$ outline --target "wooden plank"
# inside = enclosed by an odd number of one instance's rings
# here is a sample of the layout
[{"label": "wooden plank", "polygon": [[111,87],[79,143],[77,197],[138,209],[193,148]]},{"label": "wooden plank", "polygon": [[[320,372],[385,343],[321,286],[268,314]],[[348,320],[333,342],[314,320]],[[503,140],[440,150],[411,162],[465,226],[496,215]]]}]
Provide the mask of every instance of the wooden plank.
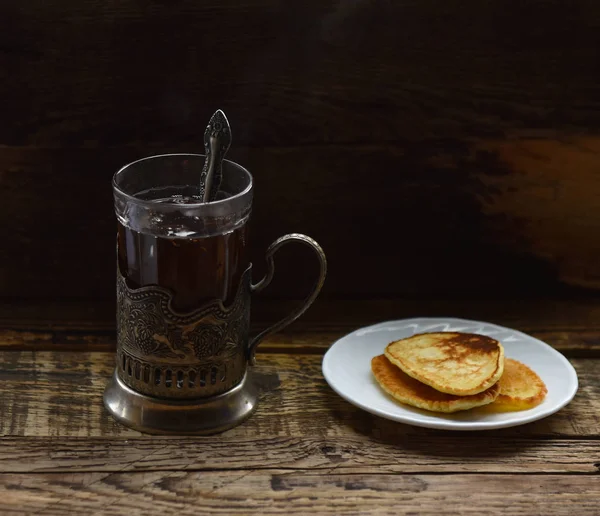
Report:
[{"label": "wooden plank", "polygon": [[[319,297],[313,306],[295,323],[288,328],[294,332],[326,332],[347,331],[383,321],[417,317],[454,317],[485,321],[518,329],[522,331],[579,332],[600,330],[600,297],[596,294],[585,296],[568,296],[564,293],[561,297],[543,296],[531,296],[519,298],[495,296],[446,295],[442,296],[417,296],[390,298],[335,298]],[[109,333],[115,329],[115,308],[113,300],[92,300],[80,301],[22,299],[8,300],[0,298],[0,329],[23,331],[94,334]],[[252,308],[252,322],[257,328],[275,322],[297,305],[298,301],[263,299],[257,296]]]},{"label": "wooden plank", "polygon": [[[19,351],[99,351],[108,352],[116,350],[116,338],[113,331],[110,335],[92,333],[36,332],[26,331],[0,330],[0,349]],[[279,353],[322,354],[337,340],[347,334],[351,328],[344,330],[305,332],[285,332],[266,337],[259,346],[259,353]],[[535,330],[528,333],[547,343],[568,357],[587,358],[600,358],[600,330],[583,331],[579,330],[559,331]]]},{"label": "wooden plank", "polygon": [[200,513],[253,514],[390,514],[476,514],[507,515],[556,514],[597,515],[600,486],[597,475],[456,475],[366,474],[346,475],[337,471],[316,472],[262,471],[243,470],[223,472],[197,472],[91,473],[16,475],[0,475],[0,483],[6,494],[0,498],[0,510],[7,515],[32,513],[50,515],[79,514],[130,515],[195,515]]},{"label": "wooden plank", "polygon": [[[250,243],[252,261],[256,264],[256,278],[264,271],[264,251],[275,238],[292,231],[308,233],[323,245],[331,264],[324,295],[386,295],[402,293],[481,292],[493,288],[494,294],[533,292],[541,294],[552,289],[553,275],[545,265],[521,252],[507,252],[493,242],[520,229],[508,217],[504,226],[492,232],[482,212],[482,201],[498,187],[484,188],[481,174],[506,174],[505,165],[484,154],[450,145],[431,152],[429,143],[371,147],[359,146],[238,149],[236,154],[255,176],[256,188]],[[121,147],[112,149],[78,149],[0,148],[1,183],[6,195],[0,214],[10,220],[5,238],[13,244],[12,252],[0,255],[0,295],[16,298],[47,298],[112,299],[114,295],[114,248],[116,223],[112,211],[110,176],[123,164],[153,152],[149,148]],[[278,253],[276,278],[265,295],[300,299],[316,274],[316,262],[309,249],[291,245]],[[360,217],[349,219],[349,209],[360,204]],[[410,242],[410,252],[403,252],[397,241]],[[355,185],[364,183],[364,177],[372,178],[358,190]],[[555,211],[563,216],[569,205]],[[395,221],[391,227],[381,221]]]},{"label": "wooden plank", "polygon": [[[384,300],[343,300],[321,299],[297,322],[284,331],[269,337],[261,345],[261,352],[321,353],[340,337],[360,327],[383,321],[422,315],[448,315],[489,321],[524,331],[544,341],[571,357],[597,356],[600,349],[600,305],[595,298],[565,299],[530,299],[512,300],[492,299],[477,303],[470,299],[427,299],[417,298],[409,300],[396,299]],[[111,302],[81,303],[39,303],[29,302],[4,303],[0,305],[0,348],[20,350],[64,350],[109,351],[115,348],[114,306]],[[252,330],[256,332],[279,319],[294,306],[296,302],[276,301],[265,301],[254,304],[252,315]]]},{"label": "wooden plank", "polygon": [[[556,0],[545,2],[543,10],[513,2],[508,10],[504,1],[462,0],[459,6],[438,0],[342,4],[334,1],[310,0],[291,6],[268,0],[153,3],[144,7],[134,0],[115,2],[56,0],[51,9],[34,0],[25,0],[17,6],[2,4],[0,16],[5,22],[0,49],[0,62],[11,79],[0,83],[4,122],[0,130],[0,143],[18,145],[106,146],[123,142],[144,141],[197,144],[201,127],[216,107],[224,108],[232,120],[236,141],[255,145],[336,142],[388,141],[398,138],[551,134],[561,129],[580,133],[599,129],[598,70],[587,64],[596,62],[600,8],[593,0],[580,0],[574,8]],[[537,21],[532,33],[531,18]]]},{"label": "wooden plank", "polygon": [[[283,148],[237,149],[236,156],[253,171],[257,184],[250,245],[257,278],[264,269],[264,251],[273,239],[292,230],[309,234],[322,244],[332,265],[323,293],[338,296],[386,296],[458,293],[462,294],[529,296],[557,292],[557,278],[592,287],[597,251],[589,235],[600,229],[600,217],[592,208],[600,190],[596,171],[600,163],[600,137],[575,139],[565,144],[536,145],[536,141],[435,142],[397,143],[384,146],[322,146]],[[1,185],[7,193],[0,214],[11,221],[5,237],[14,247],[0,257],[0,295],[17,298],[52,298],[111,299],[114,295],[114,221],[109,176],[126,162],[166,148],[119,147],[111,149],[80,149],[0,148]],[[301,298],[317,271],[311,252],[297,246],[282,250],[277,259],[278,272],[267,296]],[[360,205],[360,216],[349,218]],[[581,266],[578,275],[572,269]]]},{"label": "wooden plank", "polygon": [[[600,140],[593,138],[582,138],[574,145],[574,141],[554,142],[539,140],[532,140],[515,143],[498,141],[482,144],[479,148],[480,152],[489,152],[514,172],[500,179],[489,174],[480,176],[487,189],[495,190],[494,201],[482,205],[486,220],[490,221],[489,229],[501,239],[501,235],[493,230],[496,224],[504,225],[507,214],[512,221],[523,225],[511,235],[505,231],[504,248],[522,251],[528,249],[536,256],[552,263],[561,281],[567,284],[596,289],[600,288],[600,275],[596,264],[600,257],[597,247],[590,242],[589,233],[595,230],[598,219],[590,216],[590,208],[600,192],[600,182],[594,171],[600,162]],[[569,209],[561,219],[556,217],[557,210],[561,211],[568,205]],[[545,159],[551,155],[552,164]]]},{"label": "wooden plank", "polygon": [[[64,352],[15,352],[5,351],[0,353],[0,436],[76,437],[128,437],[141,435],[115,423],[103,409],[101,395],[114,367],[114,353]],[[344,401],[327,386],[321,374],[321,355],[261,355],[257,372],[263,393],[257,412],[244,424],[225,433],[224,437],[249,438],[262,437],[329,437],[368,436],[379,440],[401,443],[404,435],[420,435],[435,439],[444,432],[403,425],[370,415]],[[578,394],[570,404],[553,416],[521,427],[479,434],[493,439],[499,436],[596,438],[600,428],[600,401],[598,379],[600,372],[600,360],[576,359],[571,361],[578,372],[580,383]]]},{"label": "wooden plank", "polygon": [[[91,299],[113,297],[114,221],[111,211],[110,174],[126,162],[152,153],[198,150],[200,128],[217,106],[226,109],[233,125],[235,141],[231,156],[249,166],[257,181],[252,250],[257,265],[270,241],[284,232],[305,231],[323,243],[332,264],[325,292],[341,296],[463,292],[541,293],[556,288],[556,280],[595,288],[600,285],[596,265],[600,257],[593,236],[600,228],[595,202],[600,194],[599,80],[596,58],[600,4],[584,0],[567,8],[558,0],[545,1],[543,11],[516,2],[507,9],[504,0],[462,0],[460,7],[440,0],[344,3],[312,0],[291,6],[268,0],[153,3],[141,7],[138,1],[56,0],[50,8],[35,0],[1,4],[0,68],[10,80],[0,81],[0,98],[4,99],[0,135],[0,184],[4,193],[0,219],[9,220],[4,237],[11,251],[0,255],[0,296]],[[281,256],[281,272],[269,295],[301,298],[310,275],[308,255],[291,251]],[[499,27],[511,27],[509,39]]]},{"label": "wooden plank", "polygon": [[133,472],[178,470],[185,471],[257,470],[276,469],[326,471],[335,468],[336,472],[346,474],[417,473],[589,473],[598,473],[598,440],[568,440],[558,439],[534,441],[526,438],[497,436],[493,439],[466,439],[461,435],[450,432],[438,436],[410,434],[399,440],[366,439],[360,435],[341,437],[273,437],[257,436],[245,438],[216,436],[188,438],[154,437],[90,437],[78,438],[8,437],[0,438],[0,471],[7,473]]}]

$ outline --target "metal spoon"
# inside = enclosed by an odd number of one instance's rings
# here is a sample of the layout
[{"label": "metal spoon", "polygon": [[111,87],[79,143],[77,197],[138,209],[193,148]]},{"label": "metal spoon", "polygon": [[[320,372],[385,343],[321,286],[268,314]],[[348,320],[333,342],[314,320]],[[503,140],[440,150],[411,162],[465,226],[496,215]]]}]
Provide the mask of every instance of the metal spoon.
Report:
[{"label": "metal spoon", "polygon": [[204,135],[204,144],[206,157],[201,176],[200,187],[200,194],[204,202],[211,202],[215,200],[222,180],[222,163],[225,154],[229,148],[231,143],[231,129],[228,121],[223,111],[219,109],[212,116],[206,128]]}]

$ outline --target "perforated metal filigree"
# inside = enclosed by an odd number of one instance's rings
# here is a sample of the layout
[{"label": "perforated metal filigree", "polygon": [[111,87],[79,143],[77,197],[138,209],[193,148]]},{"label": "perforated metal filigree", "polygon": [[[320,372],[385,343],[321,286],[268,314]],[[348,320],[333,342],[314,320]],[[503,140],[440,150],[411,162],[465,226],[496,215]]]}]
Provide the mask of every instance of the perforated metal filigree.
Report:
[{"label": "perforated metal filigree", "polygon": [[147,286],[136,289],[129,288],[124,277],[117,267],[117,369],[120,379],[129,387],[143,394],[167,398],[196,398],[218,395],[232,388],[242,380],[246,369],[250,306],[251,267],[243,274],[234,299],[228,307],[216,299],[189,313],[178,312],[172,308],[172,294],[169,290],[156,286]]}]

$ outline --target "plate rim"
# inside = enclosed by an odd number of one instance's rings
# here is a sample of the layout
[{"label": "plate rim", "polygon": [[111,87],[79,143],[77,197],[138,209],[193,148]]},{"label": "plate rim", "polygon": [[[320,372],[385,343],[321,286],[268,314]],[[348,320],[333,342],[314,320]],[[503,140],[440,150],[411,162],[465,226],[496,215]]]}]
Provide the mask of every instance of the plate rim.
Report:
[{"label": "plate rim", "polygon": [[[572,401],[579,389],[579,380],[575,368],[563,354],[545,342],[519,330],[489,322],[455,317],[432,316],[427,317],[414,317],[402,319],[393,319],[354,329],[333,342],[324,354],[321,367],[323,376],[326,382],[334,392],[349,403],[376,416],[403,424],[420,427],[456,431],[470,431],[493,430],[519,426],[543,419],[559,411]],[[515,333],[549,350],[554,357],[560,361],[570,374],[573,387],[564,400],[540,413],[534,414],[517,419],[495,422],[462,422],[443,420],[429,422],[414,420],[409,420],[405,417],[387,414],[355,400],[350,398],[336,387],[327,371],[328,367],[328,357],[335,345],[359,331],[363,331],[393,324],[409,324],[414,321],[435,321],[437,320],[452,323],[456,322],[461,323],[480,324]]]}]

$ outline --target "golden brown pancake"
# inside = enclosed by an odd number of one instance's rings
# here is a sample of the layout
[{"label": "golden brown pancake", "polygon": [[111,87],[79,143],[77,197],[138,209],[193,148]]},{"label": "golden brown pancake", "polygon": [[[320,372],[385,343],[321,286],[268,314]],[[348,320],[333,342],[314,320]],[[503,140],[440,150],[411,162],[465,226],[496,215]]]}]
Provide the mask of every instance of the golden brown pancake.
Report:
[{"label": "golden brown pancake", "polygon": [[385,355],[380,355],[373,358],[371,362],[371,368],[375,378],[384,391],[399,401],[408,405],[435,412],[451,413],[485,405],[493,402],[499,394],[499,388],[497,384],[483,392],[468,396],[458,396],[440,392],[418,381],[406,374],[388,360]]},{"label": "golden brown pancake", "polygon": [[494,402],[489,408],[495,411],[513,411],[526,410],[534,407],[540,404],[544,399],[547,393],[547,389],[544,383],[538,375],[527,366],[516,360],[507,358],[505,362],[504,372],[498,383],[500,390],[500,394]]},{"label": "golden brown pancake", "polygon": [[460,396],[473,395],[487,390],[499,380],[502,375],[504,366],[504,351],[502,345],[494,339],[483,335],[454,332],[438,332],[417,334],[407,338],[393,342],[386,347],[385,354],[389,361],[411,377],[441,392]]}]

